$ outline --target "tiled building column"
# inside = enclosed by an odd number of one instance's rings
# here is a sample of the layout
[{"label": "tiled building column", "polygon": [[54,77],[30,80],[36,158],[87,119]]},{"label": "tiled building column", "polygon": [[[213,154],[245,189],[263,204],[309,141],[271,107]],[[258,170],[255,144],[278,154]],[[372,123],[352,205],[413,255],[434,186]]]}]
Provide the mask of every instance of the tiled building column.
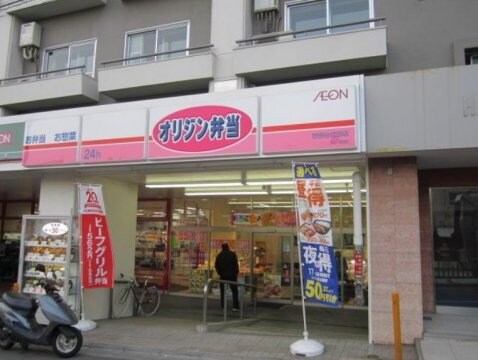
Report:
[{"label": "tiled building column", "polygon": [[372,342],[389,344],[393,342],[393,319],[391,293],[399,292],[400,299],[402,343],[412,344],[415,338],[421,338],[423,330],[422,288],[421,279],[420,232],[417,167],[415,158],[396,158],[394,159],[370,159],[369,164],[369,200],[370,222],[369,246],[370,256],[370,276],[369,305],[371,317],[370,331]]}]

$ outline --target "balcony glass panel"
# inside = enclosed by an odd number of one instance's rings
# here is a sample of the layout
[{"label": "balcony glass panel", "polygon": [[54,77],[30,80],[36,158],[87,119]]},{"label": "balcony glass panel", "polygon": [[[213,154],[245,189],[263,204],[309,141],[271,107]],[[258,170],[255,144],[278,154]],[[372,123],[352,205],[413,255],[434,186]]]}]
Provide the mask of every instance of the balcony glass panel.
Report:
[{"label": "balcony glass panel", "polygon": [[[127,54],[128,58],[146,55],[149,54],[153,54],[156,52],[155,43],[156,35],[156,31],[150,31],[128,35]],[[154,56],[144,58],[128,60],[127,65],[136,64],[152,61],[154,60]]]},{"label": "balcony glass panel", "polygon": [[[330,2],[330,11],[331,25],[340,25],[369,19],[369,0],[335,0]],[[370,27],[369,23],[365,23],[332,29],[333,33],[366,28]]]},{"label": "balcony glass panel", "polygon": [[[287,27],[287,31],[300,31],[310,29],[314,29],[363,21],[370,19],[370,11],[369,0],[318,0],[305,2],[291,1],[286,3]],[[296,34],[295,37],[300,38],[317,35],[321,35],[366,28],[370,27],[370,23],[364,23],[323,30],[318,30]]]},{"label": "balcony glass panel", "polygon": [[[47,72],[53,71],[49,73],[45,77],[52,77],[69,74],[74,74],[83,72],[91,76],[94,74],[95,52],[95,40],[85,41],[69,44],[61,47],[46,49],[44,59],[44,71]],[[74,67],[85,67],[83,68],[70,69]]]},{"label": "balcony glass panel", "polygon": [[[46,71],[53,71],[61,69],[65,69],[68,68],[68,58],[69,50],[67,46],[63,48],[54,49],[46,51]],[[46,76],[48,77],[52,77],[66,74],[66,70],[64,71],[51,73]]]},{"label": "balcony glass panel", "polygon": [[[181,26],[163,30],[158,32],[158,52],[164,52],[178,50],[187,48],[187,26]],[[162,55],[161,59],[168,58],[178,57],[183,56],[187,53],[184,52],[179,52],[175,53]]]},{"label": "balcony glass panel", "polygon": [[[95,47],[94,43],[87,43],[71,46],[70,63],[70,67],[74,67],[85,66],[84,72],[89,75],[93,75],[94,63],[94,47]],[[80,68],[71,70],[71,73],[81,73],[83,69]]]},{"label": "balcony glass panel", "polygon": [[[327,19],[326,0],[317,1],[306,3],[301,3],[288,6],[288,20],[289,18],[288,30],[293,31],[298,31],[323,27],[327,26]],[[294,35],[298,38],[316,35],[325,34],[325,30],[321,31],[313,31]]]},{"label": "balcony glass panel", "polygon": [[[184,49],[188,47],[188,31],[189,27],[187,22],[183,23],[163,26],[151,30],[131,33],[127,35],[126,53],[126,57],[130,59],[126,61],[126,65],[130,65],[171,58],[185,56],[188,52],[178,52],[170,54],[156,55],[154,54]],[[134,57],[142,57],[137,59]]]}]

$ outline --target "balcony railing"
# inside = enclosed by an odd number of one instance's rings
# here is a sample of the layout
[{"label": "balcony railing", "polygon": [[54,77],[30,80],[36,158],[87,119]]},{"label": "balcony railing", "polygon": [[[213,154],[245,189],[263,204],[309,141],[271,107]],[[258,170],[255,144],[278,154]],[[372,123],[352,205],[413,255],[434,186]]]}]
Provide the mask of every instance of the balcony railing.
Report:
[{"label": "balcony railing", "polygon": [[[80,66],[72,67],[61,69],[42,72],[27,74],[8,78],[0,79],[0,86],[15,84],[26,82],[41,80],[51,78],[55,78],[61,76],[67,76],[80,73],[85,73],[86,65]],[[74,71],[78,69],[80,71]]]},{"label": "balcony railing", "polygon": [[[162,52],[139,56],[110,60],[105,62],[101,62],[100,64],[102,68],[113,66],[125,66],[141,64],[157,61],[174,59],[189,56],[198,53],[204,53],[210,50],[215,45],[209,44],[200,46],[187,48],[176,50]],[[174,55],[179,53],[179,56],[172,56],[168,57],[168,55]]]},{"label": "balcony railing", "polygon": [[[354,26],[368,24],[381,25],[385,20],[385,18],[375,18],[366,20],[336,25],[332,25],[328,26],[295,31],[277,32],[272,34],[256,35],[249,39],[237,40],[236,43],[240,46],[247,46],[254,45],[258,43],[262,43],[280,40],[281,39],[288,39],[299,38],[299,35],[303,34],[306,36],[300,37],[303,38],[313,36],[326,36],[332,34],[336,34],[339,32],[330,32],[331,30],[338,29],[343,29],[343,31],[351,31],[367,29],[369,28],[356,28],[352,30],[345,29]],[[324,34],[316,34],[319,32],[327,32]],[[311,33],[313,35],[306,35]]]}]

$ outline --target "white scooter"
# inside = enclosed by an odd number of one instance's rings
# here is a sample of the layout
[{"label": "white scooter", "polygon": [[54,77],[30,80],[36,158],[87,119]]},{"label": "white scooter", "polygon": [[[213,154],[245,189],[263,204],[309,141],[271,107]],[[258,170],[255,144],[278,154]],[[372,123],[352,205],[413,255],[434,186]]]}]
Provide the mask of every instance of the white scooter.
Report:
[{"label": "white scooter", "polygon": [[[57,292],[57,287],[53,283],[45,281],[42,285],[46,293],[36,300],[21,294],[10,292],[4,293],[0,302],[0,349],[9,350],[17,341],[24,348],[31,344],[51,346],[56,355],[62,358],[68,358],[77,354],[81,347],[83,342],[83,337],[81,331],[72,326],[78,323],[78,319],[76,315]],[[36,320],[35,315],[39,307],[49,322],[47,325],[39,324]]]}]

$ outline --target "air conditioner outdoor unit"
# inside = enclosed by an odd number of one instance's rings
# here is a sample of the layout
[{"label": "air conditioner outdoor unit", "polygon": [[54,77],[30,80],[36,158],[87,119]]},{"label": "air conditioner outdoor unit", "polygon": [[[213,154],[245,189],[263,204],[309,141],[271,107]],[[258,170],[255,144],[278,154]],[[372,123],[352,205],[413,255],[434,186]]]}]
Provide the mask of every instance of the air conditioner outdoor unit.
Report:
[{"label": "air conditioner outdoor unit", "polygon": [[36,22],[31,22],[29,23],[25,23],[21,25],[21,29],[20,36],[19,45],[21,48],[30,47],[34,47],[39,48],[41,39],[41,25]]},{"label": "air conditioner outdoor unit", "polygon": [[254,12],[257,13],[271,11],[278,11],[279,9],[279,0],[254,0]]}]

